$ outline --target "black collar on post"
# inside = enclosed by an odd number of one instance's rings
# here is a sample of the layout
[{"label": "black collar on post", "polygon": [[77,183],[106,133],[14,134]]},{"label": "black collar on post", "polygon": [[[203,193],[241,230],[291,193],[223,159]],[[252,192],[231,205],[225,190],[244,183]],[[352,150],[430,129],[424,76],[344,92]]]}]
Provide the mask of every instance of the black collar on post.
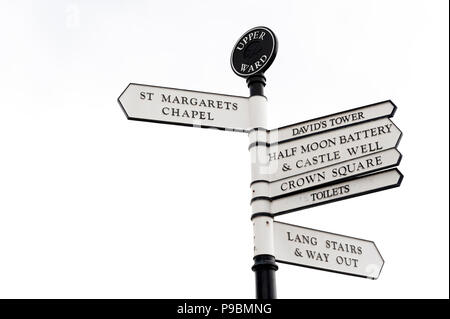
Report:
[{"label": "black collar on post", "polygon": [[257,95],[264,96],[264,88],[266,84],[266,79],[263,73],[259,74],[258,74],[248,77],[246,81],[250,91],[250,96],[255,96]]},{"label": "black collar on post", "polygon": [[270,255],[258,255],[254,257],[254,265],[251,267],[255,274],[256,299],[277,299],[276,290],[276,285],[275,272],[279,269],[275,261],[275,257]]}]

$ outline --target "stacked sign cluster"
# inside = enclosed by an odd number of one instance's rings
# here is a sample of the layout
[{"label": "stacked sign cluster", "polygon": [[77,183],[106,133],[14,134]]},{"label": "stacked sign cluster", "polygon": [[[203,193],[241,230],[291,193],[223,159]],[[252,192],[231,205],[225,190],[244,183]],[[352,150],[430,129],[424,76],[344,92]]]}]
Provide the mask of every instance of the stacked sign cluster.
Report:
[{"label": "stacked sign cluster", "polygon": [[[273,130],[255,129],[250,133],[254,142],[250,146],[251,151],[263,159],[252,164],[254,179],[251,184],[252,206],[258,206],[258,201],[265,202],[270,201],[270,215],[275,216],[324,204],[399,186],[404,176],[395,168],[400,162],[402,157],[397,149],[402,133],[390,119],[396,111],[396,107],[390,100],[295,124]],[[278,261],[376,279],[384,262],[373,243],[357,239],[275,222],[274,231],[276,257]]]}]

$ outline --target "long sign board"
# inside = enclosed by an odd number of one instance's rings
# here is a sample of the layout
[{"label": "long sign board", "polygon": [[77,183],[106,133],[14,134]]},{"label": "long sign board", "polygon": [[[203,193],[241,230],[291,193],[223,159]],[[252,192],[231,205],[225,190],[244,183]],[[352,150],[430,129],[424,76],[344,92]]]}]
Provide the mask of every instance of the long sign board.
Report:
[{"label": "long sign board", "polygon": [[263,170],[258,162],[252,163],[252,167],[254,179],[252,182],[261,180],[271,182],[304,173],[363,156],[396,147],[400,140],[402,133],[388,118],[383,118],[377,120],[353,125],[336,130],[313,135],[283,143],[272,145],[268,147],[263,145],[255,146],[258,152],[264,152],[262,162],[266,164]]},{"label": "long sign board", "polygon": [[[269,197],[273,199],[291,194],[300,192],[334,183],[366,174],[372,172],[394,167],[400,164],[402,155],[394,148],[387,150],[367,155],[341,163],[328,166],[321,169],[315,170],[295,176],[275,181],[266,185],[262,184],[268,182],[253,183],[251,186],[252,200],[261,197]],[[268,186],[269,194],[267,194],[267,188]]]},{"label": "long sign board", "polygon": [[278,222],[274,222],[274,243],[275,257],[278,262],[323,270],[350,275],[372,279],[378,278],[384,263],[384,261],[377,248],[374,242],[312,229]]},{"label": "long sign board", "polygon": [[250,130],[250,122],[248,106],[248,98],[244,97],[170,88],[130,83],[118,99],[118,101],[129,120],[147,121],[166,124],[172,124],[206,128],[214,128],[233,131],[246,132]]},{"label": "long sign board", "polygon": [[[346,181],[287,196],[281,197],[277,199],[271,199],[270,204],[270,213],[275,216],[292,212],[332,202],[346,199],[396,187],[400,186],[403,176],[396,168],[376,173],[359,177]],[[252,206],[258,209],[258,203],[264,204],[265,200],[254,199]]]},{"label": "long sign board", "polygon": [[307,136],[341,128],[351,125],[370,121],[386,117],[391,118],[395,113],[397,108],[393,102],[389,100],[369,105],[352,109],[345,111],[309,120],[270,130],[262,130],[260,135],[255,134],[255,141],[266,142],[270,144],[278,143]]}]

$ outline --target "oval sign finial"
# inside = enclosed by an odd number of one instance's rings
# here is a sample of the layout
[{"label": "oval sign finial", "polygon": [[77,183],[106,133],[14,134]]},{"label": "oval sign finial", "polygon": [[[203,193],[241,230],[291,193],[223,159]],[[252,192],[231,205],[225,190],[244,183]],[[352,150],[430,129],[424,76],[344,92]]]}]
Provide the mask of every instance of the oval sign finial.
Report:
[{"label": "oval sign finial", "polygon": [[236,43],[231,54],[231,66],[234,72],[239,76],[246,78],[253,75],[264,73],[269,68],[276,56],[278,46],[276,36],[269,28],[260,26],[262,27],[255,27],[244,33]]}]

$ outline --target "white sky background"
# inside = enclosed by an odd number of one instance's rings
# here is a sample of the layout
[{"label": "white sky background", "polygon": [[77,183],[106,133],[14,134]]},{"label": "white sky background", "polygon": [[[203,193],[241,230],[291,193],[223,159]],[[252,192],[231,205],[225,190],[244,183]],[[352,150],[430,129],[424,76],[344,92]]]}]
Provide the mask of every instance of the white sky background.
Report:
[{"label": "white sky background", "polygon": [[278,56],[267,74],[266,94],[269,100],[269,123],[272,128],[392,98],[398,109],[393,121],[404,133],[399,149],[404,156],[400,169],[405,176],[402,187],[282,216],[281,221],[375,241],[386,263],[379,279],[375,281],[281,264],[276,276],[279,298],[408,298],[449,297],[448,139],[449,129],[448,1],[131,1],[54,1],[1,1],[0,12],[0,297],[67,298],[254,298],[254,276],[252,272],[252,232],[249,201],[250,168],[246,134],[127,121],[116,99],[130,82],[247,96],[246,82],[232,73],[228,57],[237,38],[249,28],[263,24],[274,30],[279,40]]}]

